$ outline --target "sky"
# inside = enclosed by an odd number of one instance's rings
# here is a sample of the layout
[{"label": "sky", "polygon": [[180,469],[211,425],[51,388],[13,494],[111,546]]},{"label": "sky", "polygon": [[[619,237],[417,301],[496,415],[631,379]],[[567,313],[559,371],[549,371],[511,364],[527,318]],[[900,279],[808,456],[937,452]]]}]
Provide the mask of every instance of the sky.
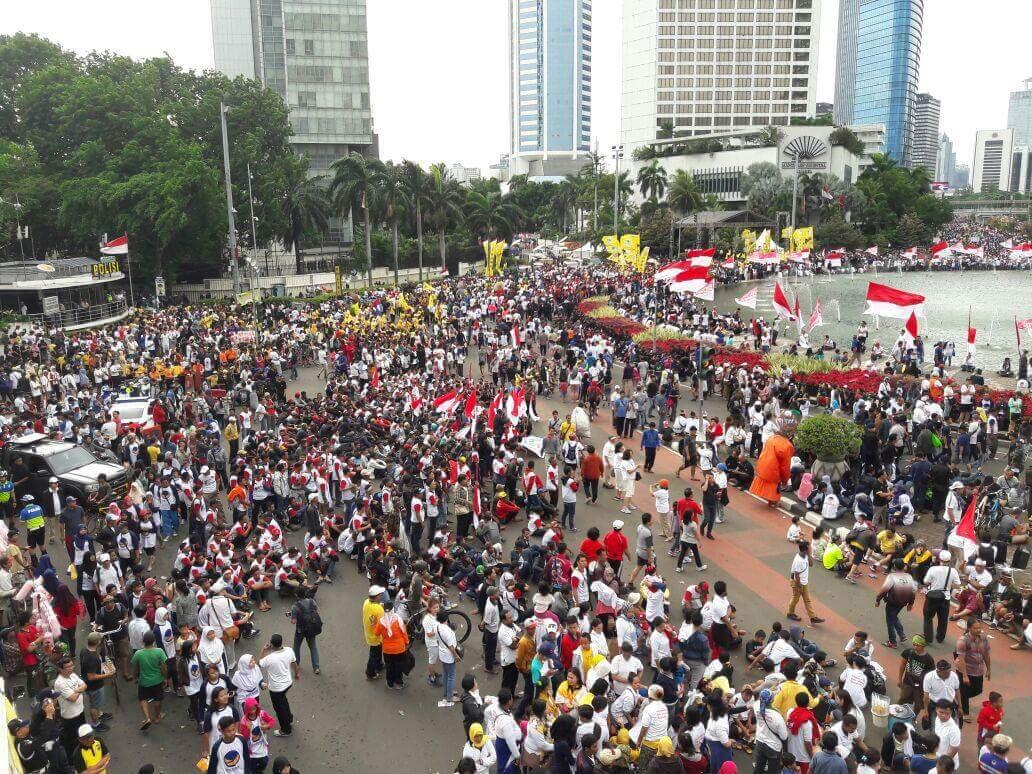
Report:
[{"label": "sky", "polygon": [[[372,108],[383,159],[409,159],[426,164],[439,161],[487,168],[508,147],[507,0],[368,0]],[[920,88],[942,100],[942,129],[952,137],[959,163],[971,163],[975,130],[1005,127],[1008,96],[1032,71],[1027,32],[1032,26],[1032,3],[1027,0],[926,0]],[[81,54],[97,48],[140,58],[168,53],[182,66],[200,70],[213,66],[208,0],[90,0],[37,0],[33,3],[2,1],[4,6],[0,19],[0,34],[33,31]],[[594,0],[593,136],[604,151],[618,140],[620,104],[621,0]],[[818,73],[818,102],[833,100],[838,0],[823,0]]]}]

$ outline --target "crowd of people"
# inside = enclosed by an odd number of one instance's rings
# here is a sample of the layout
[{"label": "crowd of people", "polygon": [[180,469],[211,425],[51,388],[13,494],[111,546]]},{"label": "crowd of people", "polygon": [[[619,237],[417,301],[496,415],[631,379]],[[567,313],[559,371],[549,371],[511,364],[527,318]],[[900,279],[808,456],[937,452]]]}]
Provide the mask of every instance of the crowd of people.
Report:
[{"label": "crowd of people", "polygon": [[[469,276],[404,290],[375,290],[306,305],[266,305],[257,342],[249,310],[217,305],[142,311],[114,326],[74,333],[28,328],[2,338],[3,443],[35,433],[85,446],[128,472],[128,492],[115,494],[104,480],[83,504],[49,481],[44,491],[20,465],[0,476],[6,548],[0,562],[5,677],[10,698],[22,683],[32,712],[9,724],[26,771],[124,771],[129,762],[112,762],[101,735],[109,729],[112,684],[136,683],[141,733],[167,722],[165,708],[189,713],[208,772],[291,772],[274,748],[296,725],[288,693],[302,674],[303,646],[317,676],[322,617],[316,600],[346,560],[369,580],[362,616],[367,678],[403,692],[424,675],[413,653],[425,653],[425,679],[441,691],[441,712],[460,706],[465,739],[457,772],[732,772],[744,749],[761,771],[954,771],[963,745],[983,744],[987,771],[1007,771],[1010,739],[1000,732],[1004,696],[991,691],[975,719],[970,705],[991,677],[987,624],[1032,641],[1030,590],[1005,573],[1028,539],[1027,453],[1019,416],[937,376],[896,385],[887,378],[874,394],[801,384],[788,369],[775,373],[705,357],[662,355],[576,315],[578,301],[602,293],[632,317],[664,316],[710,345],[777,346],[753,321],[659,294],[650,282],[609,271],[541,266],[500,278]],[[795,422],[824,408],[863,428],[864,444],[843,475],[813,482],[807,455],[791,457],[774,491],[798,492],[827,525],[808,536],[794,523],[793,601],[786,618],[754,633],[740,629],[725,580],[695,578],[678,601],[659,566],[664,544],[677,569],[705,573],[704,548],[728,517],[729,492],[770,478],[763,450],[790,436]],[[807,587],[814,562],[851,580],[884,569],[888,648],[906,644],[898,683],[916,714],[877,740],[863,712],[891,679],[874,656],[874,638],[860,631],[842,648],[808,638],[795,611],[799,600],[817,627]],[[929,512],[947,541],[971,497],[978,499],[982,543],[973,555],[908,538],[904,529]],[[275,632],[255,654],[240,652],[281,597],[295,626],[292,643]],[[579,507],[595,507],[608,491],[617,499],[621,517],[577,540]],[[958,662],[935,662],[924,648],[946,636],[946,617],[966,621]],[[483,646],[484,672],[465,668],[461,608],[471,606]],[[901,642],[897,616],[924,586],[926,635]],[[684,456],[678,475],[645,483],[664,444]],[[148,422],[123,424],[117,399],[130,394],[150,399]],[[288,386],[305,365],[325,380],[314,394]],[[683,405],[689,399],[726,406],[725,418]],[[983,473],[1002,450],[1009,470],[996,479]],[[610,412],[613,430],[594,438],[601,410]]]}]

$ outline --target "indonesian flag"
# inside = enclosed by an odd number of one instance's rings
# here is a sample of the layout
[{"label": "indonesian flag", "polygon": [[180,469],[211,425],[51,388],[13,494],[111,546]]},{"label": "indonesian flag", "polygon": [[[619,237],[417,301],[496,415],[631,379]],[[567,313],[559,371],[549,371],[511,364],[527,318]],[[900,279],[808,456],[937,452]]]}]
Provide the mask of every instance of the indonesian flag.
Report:
[{"label": "indonesian flag", "polygon": [[100,247],[100,253],[108,255],[115,255],[128,254],[129,251],[127,235],[123,235],[105,243]]},{"label": "indonesian flag", "polygon": [[708,280],[705,284],[699,291],[693,293],[694,297],[701,300],[713,301],[715,297],[715,282],[712,280]]},{"label": "indonesian flag", "polygon": [[408,410],[415,411],[419,409],[422,405],[422,397],[418,387],[414,386],[413,387],[407,399],[408,406]]},{"label": "indonesian flag", "polygon": [[440,266],[440,274],[442,277],[446,277],[449,275],[449,271],[447,267],[446,266],[442,266],[441,268]]},{"label": "indonesian flag", "polygon": [[488,423],[493,429],[495,417],[502,403],[503,393],[499,392],[491,402],[488,407],[487,414]]},{"label": "indonesian flag", "polygon": [[654,275],[655,280],[660,281],[671,281],[680,273],[689,269],[696,265],[692,259],[688,259],[665,264],[660,267]]},{"label": "indonesian flag", "polygon": [[798,251],[789,253],[787,259],[789,262],[801,264],[810,258],[810,251]]},{"label": "indonesian flag", "polygon": [[958,241],[957,243],[949,247],[949,251],[963,254],[967,254],[968,250],[963,241]]},{"label": "indonesian flag", "polygon": [[872,256],[877,257],[879,253],[878,246],[876,245],[865,250],[864,253]]},{"label": "indonesian flag", "polygon": [[465,406],[463,412],[464,416],[468,419],[472,419],[478,403],[478,394],[476,389],[474,387],[466,398]]},{"label": "indonesian flag", "polygon": [[924,317],[924,296],[896,289],[879,283],[869,282],[866,298],[867,304],[864,314],[868,314],[890,318],[907,319],[912,313]]},{"label": "indonesian flag", "polygon": [[980,258],[984,258],[984,250],[982,246],[974,244],[967,244],[965,247],[965,252],[969,255]]},{"label": "indonesian flag", "polygon": [[1014,247],[1012,238],[1002,242],[998,245],[1002,248],[1010,250]]},{"label": "indonesian flag", "polygon": [[523,342],[520,329],[518,324],[514,324],[510,332],[512,344],[514,348],[518,348],[522,346]]},{"label": "indonesian flag", "polygon": [[793,311],[798,333],[801,334],[803,329],[803,323],[801,317],[801,313],[798,294],[796,294]]},{"label": "indonesian flag", "polygon": [[472,494],[472,502],[473,524],[475,529],[479,527],[480,516],[482,511],[481,494],[479,483],[474,483]]},{"label": "indonesian flag", "polygon": [[755,310],[757,308],[758,292],[758,288],[753,287],[740,297],[734,299],[736,304]]},{"label": "indonesian flag", "polygon": [[776,282],[773,299],[773,307],[777,316],[793,321],[797,319],[793,311],[788,299],[779,283]]},{"label": "indonesian flag", "polygon": [[755,251],[749,254],[748,259],[750,263],[762,265],[773,265],[779,262],[780,256],[777,251]]},{"label": "indonesian flag", "polygon": [[978,541],[975,530],[975,510],[982,493],[979,489],[971,498],[960,521],[947,538],[947,545],[962,550],[966,559],[978,551]]},{"label": "indonesian flag", "polygon": [[[704,249],[694,249],[686,251],[687,258],[692,259],[703,259],[707,258],[711,259],[715,257],[716,251],[715,247]],[[709,265],[709,263],[700,263],[698,262],[693,265]]]},{"label": "indonesian flag", "polygon": [[969,305],[968,321],[967,324],[967,342],[972,349],[976,342],[976,329],[971,326],[971,309]]},{"label": "indonesian flag", "polygon": [[929,251],[932,257],[938,258],[942,258],[946,257],[950,254],[951,250],[950,246],[945,241],[941,241],[933,244],[930,246]]},{"label": "indonesian flag", "polygon": [[683,293],[681,292],[696,293],[701,292],[710,279],[710,269],[706,266],[693,266],[678,273],[670,284],[669,288],[672,292]]},{"label": "indonesian flag", "polygon": [[461,393],[455,390],[452,390],[438,397],[433,401],[433,405],[436,412],[449,414],[454,411],[458,406],[462,397]]},{"label": "indonesian flag", "polygon": [[918,250],[915,246],[906,250],[904,250],[902,254],[904,257],[913,259],[918,257]]},{"label": "indonesian flag", "polygon": [[1021,344],[1021,332],[1032,332],[1032,318],[1027,318],[1029,319],[1019,320],[1015,319],[1015,324],[1018,344],[1019,348]]},{"label": "indonesian flag", "polygon": [[836,251],[831,251],[825,254],[825,260],[828,266],[833,267],[841,267],[843,258],[845,257],[845,253],[840,250]]},{"label": "indonesian flag", "polygon": [[911,312],[910,316],[907,319],[904,328],[904,335],[908,348],[913,347],[915,344],[919,332],[917,318],[915,313]]},{"label": "indonesian flag", "polygon": [[823,324],[822,308],[819,299],[817,299],[808,321],[808,328],[811,332],[814,328]]},{"label": "indonesian flag", "polygon": [[735,261],[733,255],[729,254],[727,258],[721,263],[721,267],[725,269],[734,269],[735,265]]},{"label": "indonesian flag", "polygon": [[509,416],[515,421],[526,414],[525,390],[521,387],[513,390],[507,400],[506,409]]},{"label": "indonesian flag", "polygon": [[1032,257],[1032,243],[1027,242],[1009,247],[1010,253],[1010,257],[1013,259],[1028,258]]},{"label": "indonesian flag", "polygon": [[457,460],[449,460],[449,471],[448,480],[450,484],[455,484],[458,480],[458,464]]}]

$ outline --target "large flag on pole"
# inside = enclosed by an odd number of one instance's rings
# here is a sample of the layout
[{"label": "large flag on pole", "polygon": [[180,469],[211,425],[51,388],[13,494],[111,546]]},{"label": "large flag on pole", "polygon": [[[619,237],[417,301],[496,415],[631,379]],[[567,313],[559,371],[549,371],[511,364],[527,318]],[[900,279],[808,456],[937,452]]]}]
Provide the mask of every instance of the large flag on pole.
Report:
[{"label": "large flag on pole", "polygon": [[794,321],[796,318],[788,299],[779,283],[776,283],[772,302],[775,313],[779,317]]},{"label": "large flag on pole", "polygon": [[710,269],[706,266],[693,266],[677,274],[670,283],[669,288],[672,292],[683,293],[681,292],[696,293],[704,289],[705,285],[710,281]]},{"label": "large flag on pole", "polygon": [[942,258],[946,257],[950,254],[951,250],[947,242],[943,241],[932,244],[928,250],[933,258]]},{"label": "large flag on pole", "polygon": [[907,342],[907,348],[910,348],[914,346],[919,333],[917,318],[915,313],[911,312],[910,316],[907,319],[904,328],[904,335]]},{"label": "large flag on pole", "polygon": [[1032,332],[1032,318],[1028,318],[1020,321],[1015,318],[1015,324],[1018,346],[1021,347],[1021,334],[1023,331],[1028,332]]},{"label": "large flag on pole", "polygon": [[919,316],[925,316],[924,309],[925,297],[921,295],[899,290],[886,285],[870,282],[868,288],[866,298],[867,306],[864,313],[879,316],[902,319],[906,319],[913,313]]},{"label": "large flag on pole", "polygon": [[454,389],[438,397],[433,401],[433,405],[436,412],[443,413],[450,413],[455,410],[461,401],[462,394]]},{"label": "large flag on pole", "polygon": [[978,550],[978,541],[975,529],[975,513],[977,504],[981,496],[981,490],[977,490],[971,498],[959,523],[950,533],[947,539],[947,545],[963,550],[965,558],[969,557]]},{"label": "large flag on pole", "polygon": [[757,308],[758,292],[757,288],[753,287],[740,297],[734,299],[736,304],[755,310]]},{"label": "large flag on pole", "polygon": [[976,329],[971,326],[971,307],[969,306],[967,326],[967,342],[972,348],[976,342]]},{"label": "large flag on pole", "polygon": [[121,255],[129,252],[127,235],[123,235],[107,242],[102,245],[100,249],[100,253],[107,255]]},{"label": "large flag on pole", "polygon": [[809,318],[808,327],[811,332],[816,327],[823,324],[822,307],[819,299],[817,299],[812,312]]},{"label": "large flag on pole", "polygon": [[[686,254],[688,259],[702,259],[707,258],[711,259],[715,257],[716,251],[715,246],[707,249],[692,249],[687,251]],[[693,265],[710,265],[707,263],[697,262]]]},{"label": "large flag on pole", "polygon": [[463,413],[466,418],[469,419],[473,418],[476,409],[478,404],[478,392],[474,387],[469,394],[466,400]]}]

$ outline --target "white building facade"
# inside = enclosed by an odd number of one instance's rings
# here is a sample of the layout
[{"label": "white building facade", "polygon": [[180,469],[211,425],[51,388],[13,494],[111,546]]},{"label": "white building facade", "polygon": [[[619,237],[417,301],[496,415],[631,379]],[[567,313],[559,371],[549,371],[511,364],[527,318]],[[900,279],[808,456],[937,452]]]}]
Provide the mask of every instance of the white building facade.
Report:
[{"label": "white building facade", "polygon": [[974,192],[986,192],[994,190],[1006,191],[1010,190],[1011,156],[1012,158],[1014,132],[1010,129],[997,129],[977,131],[971,183]]},{"label": "white building facade", "polygon": [[624,0],[621,141],[627,151],[655,140],[662,129],[671,129],[679,136],[697,136],[769,126],[788,126],[792,118],[813,116],[816,108],[816,76],[821,0]]},{"label": "white building facade", "polygon": [[940,129],[941,101],[928,93],[918,93],[916,101],[912,158],[914,167],[921,166],[925,169],[930,177],[937,180],[937,165],[940,143]]},{"label": "white building facade", "polygon": [[1032,146],[1032,77],[1024,80],[1022,89],[1012,92],[1009,99],[1007,127],[1014,131],[1014,142],[1016,146]]}]

